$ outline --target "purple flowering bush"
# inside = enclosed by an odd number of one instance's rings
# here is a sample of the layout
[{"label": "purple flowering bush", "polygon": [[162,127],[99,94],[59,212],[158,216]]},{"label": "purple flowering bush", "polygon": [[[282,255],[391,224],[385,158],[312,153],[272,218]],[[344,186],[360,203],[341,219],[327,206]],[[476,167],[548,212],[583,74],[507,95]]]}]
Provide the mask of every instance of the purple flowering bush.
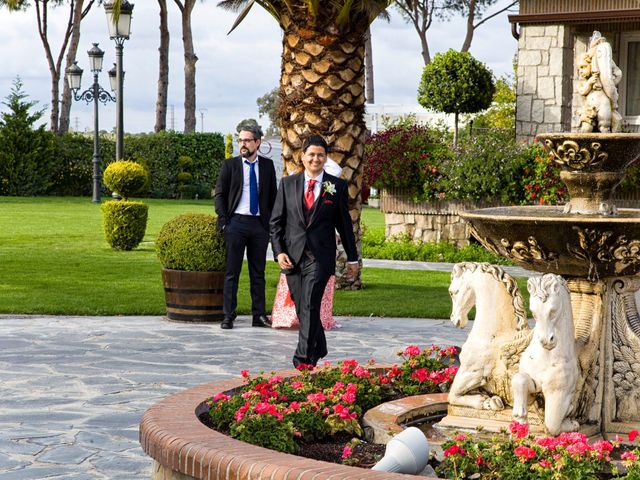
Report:
[{"label": "purple flowering bush", "polygon": [[366,141],[365,148],[363,174],[365,183],[378,189],[402,189],[407,191],[417,199],[427,199],[437,197],[440,192],[440,182],[443,177],[442,168],[451,157],[451,150],[441,141],[441,136],[437,131],[421,125],[397,125],[373,135]]}]

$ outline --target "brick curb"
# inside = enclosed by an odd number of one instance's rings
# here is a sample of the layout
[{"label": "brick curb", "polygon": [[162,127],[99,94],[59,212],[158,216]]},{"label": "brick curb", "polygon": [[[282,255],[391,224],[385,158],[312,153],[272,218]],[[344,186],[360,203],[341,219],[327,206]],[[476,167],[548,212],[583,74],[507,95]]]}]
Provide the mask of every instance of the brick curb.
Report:
[{"label": "brick curb", "polygon": [[[173,478],[189,478],[213,480],[352,480],[358,479],[377,480],[386,480],[416,478],[411,475],[375,471],[314,460],[274,451],[242,442],[210,429],[199,421],[198,415],[207,409],[205,400],[218,392],[225,392],[244,386],[244,381],[241,377],[228,380],[204,384],[168,397],[151,406],[143,415],[140,425],[140,443],[144,451],[164,469],[164,478],[169,478],[171,471],[180,473]],[[298,373],[295,369],[277,372],[284,377],[291,377]]]}]

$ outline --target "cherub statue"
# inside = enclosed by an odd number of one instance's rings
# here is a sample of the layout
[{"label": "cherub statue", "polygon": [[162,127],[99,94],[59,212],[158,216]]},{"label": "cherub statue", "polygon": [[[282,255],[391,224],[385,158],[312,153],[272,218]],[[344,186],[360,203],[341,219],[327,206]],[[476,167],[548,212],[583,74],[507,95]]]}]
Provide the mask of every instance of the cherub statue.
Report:
[{"label": "cherub statue", "polygon": [[622,117],[618,111],[618,97],[617,84],[621,81],[622,73],[613,60],[611,46],[598,31],[594,31],[590,41],[588,51],[581,56],[578,65],[579,76],[583,79],[578,88],[579,94],[585,97],[585,102],[580,114],[580,132],[586,132],[598,131],[603,132],[620,132],[622,125]]}]

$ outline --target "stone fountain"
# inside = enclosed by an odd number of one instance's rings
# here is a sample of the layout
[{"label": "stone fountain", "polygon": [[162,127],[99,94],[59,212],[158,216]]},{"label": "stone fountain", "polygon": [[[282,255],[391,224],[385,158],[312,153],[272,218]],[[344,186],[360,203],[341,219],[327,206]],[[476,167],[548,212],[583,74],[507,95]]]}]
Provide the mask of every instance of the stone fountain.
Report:
[{"label": "stone fountain", "polygon": [[[637,303],[640,299],[640,209],[618,209],[613,199],[614,190],[624,177],[626,169],[640,157],[640,134],[619,133],[621,118],[618,112],[616,85],[622,75],[611,57],[611,46],[595,31],[589,50],[580,60],[581,85],[579,91],[585,100],[580,116],[580,132],[542,134],[537,138],[561,169],[561,179],[567,186],[571,200],[564,206],[518,206],[481,209],[460,214],[471,225],[474,236],[488,249],[530,270],[562,277],[570,296],[570,306],[564,308],[572,313],[575,350],[569,354],[569,363],[577,367],[575,380],[568,372],[558,374],[556,380],[571,387],[564,426],[551,428],[544,414],[545,408],[559,408],[541,393],[531,395],[528,411],[524,413],[532,431],[557,433],[573,426],[590,435],[601,435],[606,438],[640,428],[640,319]],[[517,361],[509,363],[508,347],[519,340],[515,338],[500,345],[504,367],[501,372],[485,370],[481,381],[459,380],[468,387],[457,389],[464,394],[451,396],[448,414],[438,427],[445,430],[482,428],[494,432],[504,427],[513,419],[513,394],[518,387],[514,378],[518,368]],[[465,367],[463,354],[461,370],[480,371],[483,360],[476,355],[469,357]],[[518,332],[524,343],[540,341],[525,325]],[[470,401],[473,394],[484,401],[474,405]],[[536,367],[543,372],[551,366],[542,362]],[[494,316],[500,315],[498,303],[494,303]],[[452,285],[452,296],[458,291]]]}]

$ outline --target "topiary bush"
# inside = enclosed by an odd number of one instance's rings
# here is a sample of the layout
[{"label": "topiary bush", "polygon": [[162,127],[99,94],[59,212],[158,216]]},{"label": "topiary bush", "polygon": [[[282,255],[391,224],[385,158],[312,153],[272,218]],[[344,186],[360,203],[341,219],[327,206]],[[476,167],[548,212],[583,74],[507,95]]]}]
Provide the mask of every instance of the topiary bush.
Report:
[{"label": "topiary bush", "polygon": [[216,230],[216,216],[205,214],[184,214],[176,217],[167,222],[161,229],[156,240],[156,253],[163,267],[176,270],[197,271],[224,271],[226,263],[226,251],[223,235]]},{"label": "topiary bush", "polygon": [[103,180],[105,186],[120,196],[125,200],[132,196],[140,193],[148,186],[149,176],[147,169],[139,163],[127,160],[120,160],[112,163],[105,169]]},{"label": "topiary bush", "polygon": [[113,249],[129,251],[138,246],[144,237],[148,215],[148,206],[140,202],[122,200],[118,201],[108,201],[102,204],[101,208],[103,215],[103,226],[106,240]]}]

